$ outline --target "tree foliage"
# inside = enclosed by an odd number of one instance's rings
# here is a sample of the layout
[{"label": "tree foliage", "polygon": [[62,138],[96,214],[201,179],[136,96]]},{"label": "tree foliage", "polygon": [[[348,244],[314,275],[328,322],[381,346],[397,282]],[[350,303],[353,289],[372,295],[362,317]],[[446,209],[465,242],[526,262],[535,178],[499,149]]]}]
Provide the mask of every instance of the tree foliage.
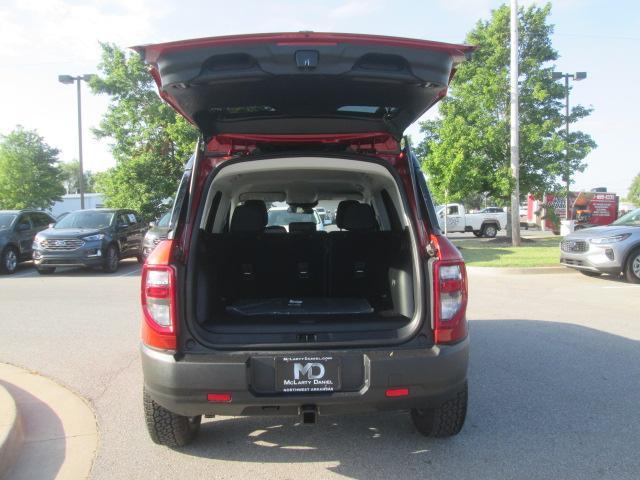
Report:
[{"label": "tree foliage", "polygon": [[[513,188],[510,167],[510,101],[509,78],[510,48],[509,7],[503,6],[493,11],[489,21],[479,21],[466,38],[466,42],[479,47],[470,60],[460,65],[450,86],[449,95],[440,105],[440,119],[423,122],[420,130],[426,135],[416,151],[421,157],[436,199],[442,202],[446,190],[448,201],[455,201],[483,192],[496,199],[508,199]],[[586,166],[582,159],[597,145],[588,135],[579,131],[573,131],[566,137],[564,127],[564,86],[552,79],[553,63],[559,56],[552,46],[550,38],[553,28],[548,22],[550,5],[542,7],[533,6],[519,9],[520,125],[520,191],[538,193],[555,190],[561,177],[567,172],[583,171]],[[590,114],[591,110],[578,105],[571,110],[569,121],[574,123]],[[564,154],[567,147],[569,155]]]},{"label": "tree foliage", "polygon": [[60,169],[57,165],[59,150],[49,146],[37,132],[19,126],[9,134],[0,138],[0,209],[50,208],[65,192],[62,182],[62,174]]},{"label": "tree foliage", "polygon": [[96,176],[96,190],[105,194],[107,206],[131,208],[141,212],[146,218],[152,218],[160,213],[162,201],[175,193],[184,164],[193,152],[198,131],[162,101],[157,94],[155,84],[138,54],[125,52],[113,44],[102,44],[102,60],[98,67],[101,73],[90,82],[93,92],[111,96],[110,107],[103,116],[99,128],[93,130],[96,137],[110,139],[116,166]]},{"label": "tree foliage", "polygon": [[[63,184],[67,194],[76,194],[80,192],[79,177],[79,171],[80,169],[78,160],[73,160],[70,162],[66,162],[59,164],[62,171]],[[84,172],[84,180],[83,184],[85,193],[94,192],[94,184],[95,180],[94,175],[91,171],[85,170]]]},{"label": "tree foliage", "polygon": [[640,173],[638,173],[633,180],[629,188],[629,191],[627,196],[627,200],[635,205],[640,206]]}]

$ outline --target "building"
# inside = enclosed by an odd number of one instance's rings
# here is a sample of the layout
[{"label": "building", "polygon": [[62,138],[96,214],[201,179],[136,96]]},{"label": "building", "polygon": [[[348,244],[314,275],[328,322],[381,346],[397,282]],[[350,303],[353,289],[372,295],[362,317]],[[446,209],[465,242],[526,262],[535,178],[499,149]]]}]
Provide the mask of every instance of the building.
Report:
[{"label": "building", "polygon": [[[67,194],[62,197],[62,199],[54,204],[50,209],[50,213],[55,217],[59,216],[60,214],[69,212],[80,209],[80,194]],[[102,208],[104,201],[104,195],[99,193],[84,193],[84,199],[85,209]]]}]

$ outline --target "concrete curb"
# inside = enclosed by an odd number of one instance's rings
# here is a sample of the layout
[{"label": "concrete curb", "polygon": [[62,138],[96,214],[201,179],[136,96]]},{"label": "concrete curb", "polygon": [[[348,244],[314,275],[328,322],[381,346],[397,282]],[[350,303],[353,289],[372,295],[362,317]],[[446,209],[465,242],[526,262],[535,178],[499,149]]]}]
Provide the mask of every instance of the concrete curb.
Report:
[{"label": "concrete curb", "polygon": [[80,479],[89,477],[98,446],[98,428],[93,410],[86,401],[65,387],[43,376],[11,365],[0,363],[0,382],[12,396],[19,413],[23,439],[22,446],[9,473],[7,478],[13,480],[40,478],[59,478]]},{"label": "concrete curb", "polygon": [[19,411],[13,398],[6,389],[0,383],[0,478],[3,478],[15,463],[20,453],[23,441],[23,437],[22,424]]},{"label": "concrete curb", "polygon": [[468,273],[479,274],[496,274],[511,275],[518,274],[516,275],[529,274],[571,274],[578,273],[574,270],[563,266],[539,267],[530,267],[526,268],[512,267],[489,267],[467,266]]}]

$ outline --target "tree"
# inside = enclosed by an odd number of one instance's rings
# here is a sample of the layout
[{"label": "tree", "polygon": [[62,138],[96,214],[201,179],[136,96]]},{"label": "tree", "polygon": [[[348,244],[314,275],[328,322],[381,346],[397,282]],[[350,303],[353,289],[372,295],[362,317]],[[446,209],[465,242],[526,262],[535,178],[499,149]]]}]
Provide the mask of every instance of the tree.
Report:
[{"label": "tree", "polygon": [[[78,160],[73,160],[70,162],[65,162],[60,165],[62,172],[63,184],[67,194],[76,194],[80,192],[79,179],[79,171],[80,169]],[[83,184],[85,193],[93,192],[95,180],[94,175],[91,171],[85,170],[84,172],[84,180]]]},{"label": "tree", "polygon": [[32,130],[25,130],[22,126],[18,126],[9,134],[0,138],[0,209],[49,208],[64,194],[61,169],[57,166],[59,150],[49,146],[37,132]]},{"label": "tree", "polygon": [[635,176],[629,188],[629,191],[627,196],[627,200],[631,203],[636,204],[634,205],[640,206],[640,173]]},{"label": "tree", "polygon": [[[440,105],[440,119],[423,122],[420,129],[425,136],[417,150],[420,155],[436,200],[442,201],[447,190],[449,201],[458,201],[482,192],[507,204],[513,185],[510,173],[509,90],[509,7],[503,6],[493,11],[489,21],[479,21],[466,38],[466,42],[479,47],[470,60],[460,65],[452,81],[448,96]],[[551,6],[519,8],[520,124],[520,192],[539,194],[559,188],[558,180],[567,171],[583,171],[586,166],[583,160],[596,145],[589,135],[573,130],[567,139],[564,130],[564,87],[552,79],[553,63],[559,56],[552,46],[550,38],[553,28],[548,22]],[[590,114],[592,110],[578,105],[571,109],[569,121],[574,123]],[[570,155],[564,155],[566,146]]]},{"label": "tree", "polygon": [[96,190],[105,194],[107,206],[132,208],[139,211],[148,219],[158,215],[162,209],[161,202],[175,193],[185,163],[193,151],[197,137],[197,130],[164,103],[157,94],[155,84],[140,57],[133,53],[128,54],[113,44],[102,44],[102,60],[98,67],[101,73],[90,81],[90,85],[94,93],[105,94],[111,97],[110,105],[94,134],[99,138],[108,138],[112,140],[112,152],[116,162],[115,167],[96,175]]}]

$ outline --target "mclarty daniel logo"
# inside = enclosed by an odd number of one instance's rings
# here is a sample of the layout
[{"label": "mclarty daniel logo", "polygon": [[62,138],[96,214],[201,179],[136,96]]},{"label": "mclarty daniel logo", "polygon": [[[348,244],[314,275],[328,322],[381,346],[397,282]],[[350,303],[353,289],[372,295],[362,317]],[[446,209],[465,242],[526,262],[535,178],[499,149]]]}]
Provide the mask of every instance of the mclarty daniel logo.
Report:
[{"label": "mclarty daniel logo", "polygon": [[302,376],[310,380],[314,380],[323,378],[325,374],[325,367],[320,363],[314,363],[310,362],[305,364],[299,363],[294,363],[294,380],[300,380]]},{"label": "mclarty daniel logo", "polygon": [[336,383],[327,372],[327,368],[331,368],[325,363],[334,359],[328,356],[324,357],[302,356],[297,357],[288,357],[283,360],[289,364],[288,368],[290,373],[281,380],[285,391],[331,391],[338,387]]}]

